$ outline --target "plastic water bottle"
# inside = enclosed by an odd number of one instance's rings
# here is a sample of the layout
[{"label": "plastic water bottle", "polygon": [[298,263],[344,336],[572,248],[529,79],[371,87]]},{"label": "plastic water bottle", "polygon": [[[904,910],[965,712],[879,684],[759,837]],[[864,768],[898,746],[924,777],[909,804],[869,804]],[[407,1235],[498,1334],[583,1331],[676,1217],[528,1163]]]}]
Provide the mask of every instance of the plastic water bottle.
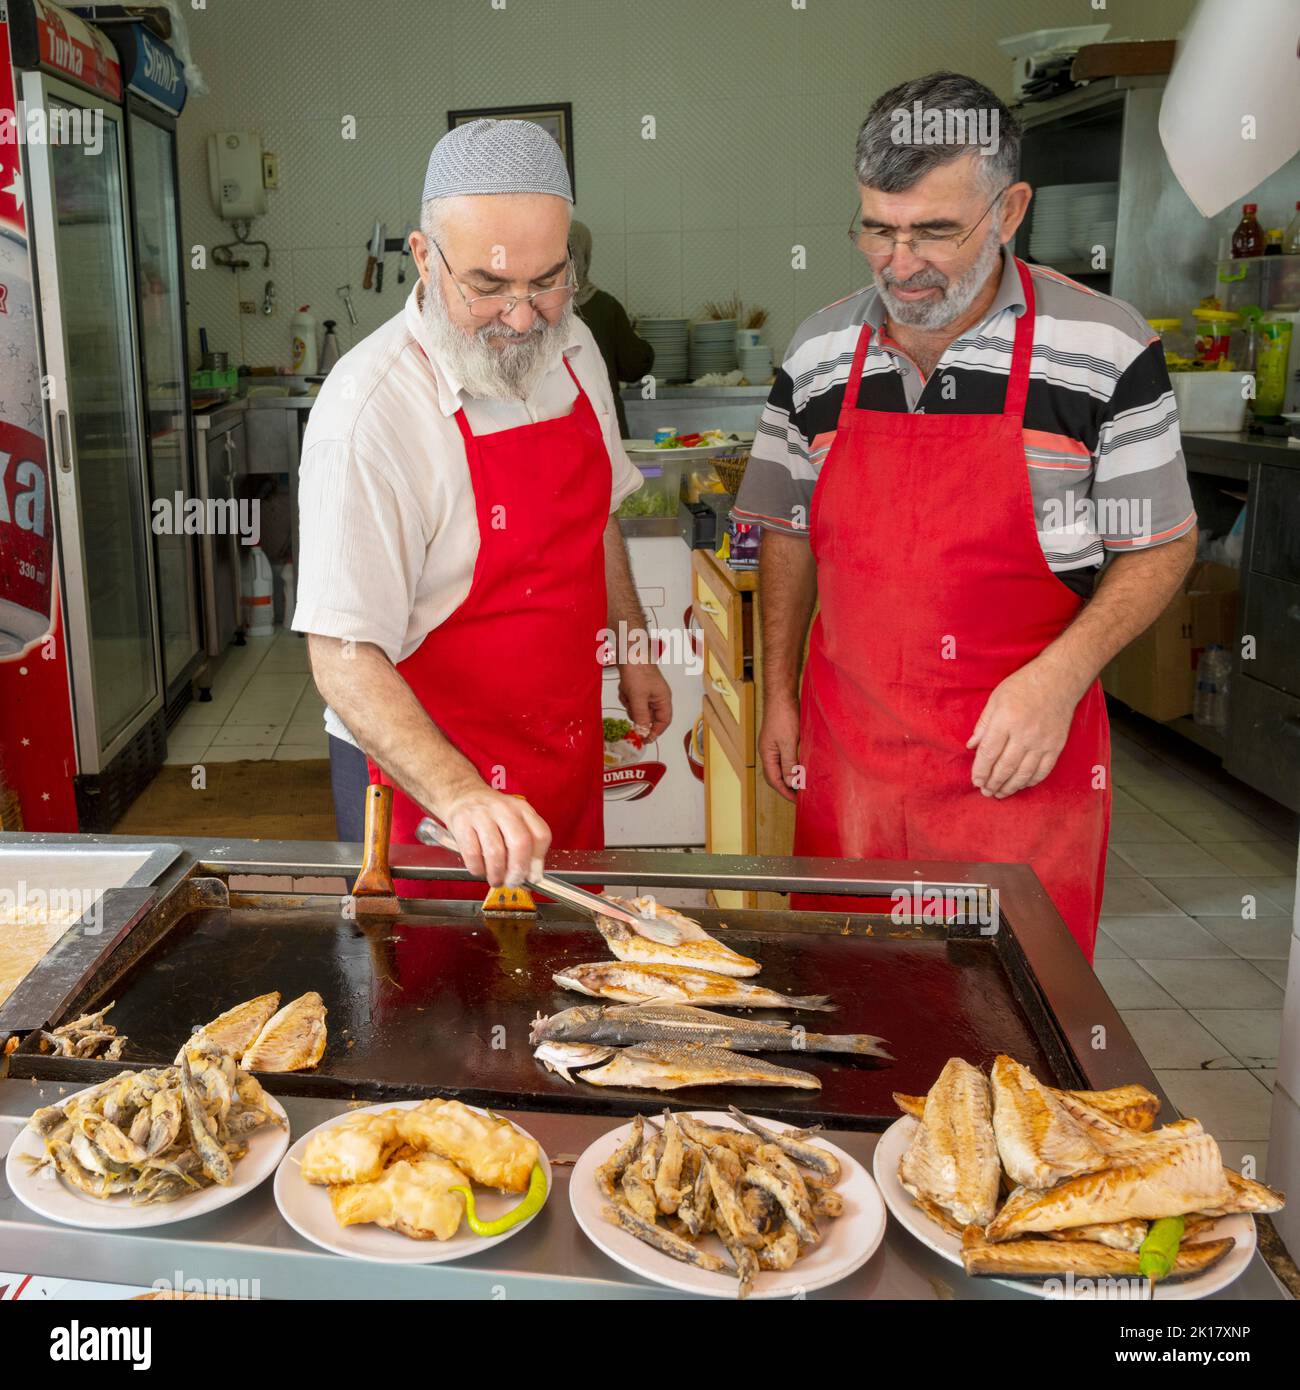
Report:
[{"label": "plastic water bottle", "polygon": [[1231,659],[1222,645],[1214,644],[1207,647],[1201,656],[1196,672],[1193,719],[1195,723],[1223,732],[1227,726],[1229,689],[1231,674]]}]

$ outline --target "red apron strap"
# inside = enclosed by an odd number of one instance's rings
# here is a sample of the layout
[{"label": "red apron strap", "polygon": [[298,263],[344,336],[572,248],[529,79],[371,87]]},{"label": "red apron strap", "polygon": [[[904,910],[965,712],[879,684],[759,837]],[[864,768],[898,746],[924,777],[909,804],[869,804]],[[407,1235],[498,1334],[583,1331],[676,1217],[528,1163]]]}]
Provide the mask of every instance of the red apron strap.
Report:
[{"label": "red apron strap", "polygon": [[1035,298],[1030,270],[1018,258],[1014,263],[1019,273],[1026,303],[1025,310],[1017,317],[1012,360],[1005,398],[1004,414],[1023,419],[1028,387],[1033,345],[1035,316]]},{"label": "red apron strap", "polygon": [[859,388],[871,335],[871,325],[864,321],[856,346],[842,403],[841,420],[846,412],[856,409],[859,392]]}]

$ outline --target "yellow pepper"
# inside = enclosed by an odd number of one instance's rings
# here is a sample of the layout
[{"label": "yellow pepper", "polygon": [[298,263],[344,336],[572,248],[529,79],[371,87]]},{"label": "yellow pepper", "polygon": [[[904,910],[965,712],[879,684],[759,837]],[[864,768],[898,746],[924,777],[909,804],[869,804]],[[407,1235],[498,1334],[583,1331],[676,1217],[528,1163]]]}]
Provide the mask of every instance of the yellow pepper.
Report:
[{"label": "yellow pepper", "polygon": [[483,1221],[477,1217],[473,1192],[468,1187],[458,1186],[450,1189],[463,1195],[466,1205],[466,1219],[471,1230],[478,1236],[496,1236],[526,1220],[540,1210],[546,1200],[547,1190],[545,1173],[540,1163],[535,1163],[532,1168],[528,1190],[524,1198],[513,1208],[503,1216],[493,1221]]}]

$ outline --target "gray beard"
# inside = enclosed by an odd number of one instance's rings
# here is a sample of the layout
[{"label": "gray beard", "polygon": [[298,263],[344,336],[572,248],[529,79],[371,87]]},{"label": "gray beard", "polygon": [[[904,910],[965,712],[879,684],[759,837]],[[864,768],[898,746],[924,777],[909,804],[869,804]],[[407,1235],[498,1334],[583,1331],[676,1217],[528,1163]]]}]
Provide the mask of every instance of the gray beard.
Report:
[{"label": "gray beard", "polygon": [[[965,314],[985,284],[1001,254],[1001,244],[995,227],[990,232],[975,263],[955,281],[950,280],[937,266],[930,266],[902,282],[893,277],[888,267],[874,275],[874,281],[891,319],[896,323],[923,330],[941,329]],[[938,298],[914,302],[901,302],[892,292],[892,286],[900,284],[909,289],[937,287],[943,292]]]},{"label": "gray beard", "polygon": [[495,319],[468,333],[450,319],[439,288],[431,286],[424,289],[422,316],[437,358],[472,396],[491,399],[525,399],[532,394],[545,375],[559,363],[571,326],[573,309],[572,300],[553,324],[538,316],[524,340],[493,346],[492,339],[512,336],[510,329]]}]

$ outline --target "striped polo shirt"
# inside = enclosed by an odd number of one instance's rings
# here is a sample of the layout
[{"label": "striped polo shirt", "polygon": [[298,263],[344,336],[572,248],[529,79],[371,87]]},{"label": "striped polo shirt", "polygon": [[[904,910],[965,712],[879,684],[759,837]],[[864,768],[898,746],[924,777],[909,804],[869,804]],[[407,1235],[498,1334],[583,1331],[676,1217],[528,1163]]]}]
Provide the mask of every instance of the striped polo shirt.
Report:
[{"label": "striped polo shirt", "polygon": [[[1162,544],[1187,533],[1195,523],[1172,390],[1158,337],[1132,307],[1038,265],[1031,267],[1035,300],[1034,344],[1022,434],[1038,533],[1047,563],[1070,587],[1087,596],[1107,551],[1122,552]],[[948,346],[928,380],[884,330],[885,308],[873,285],[814,313],[796,330],[764,409],[733,515],[772,530],[806,537],[813,485],[832,444],[858,335],[865,321],[873,328],[858,395],[858,408],[891,412],[995,414],[1003,411],[1017,316],[1026,310],[1025,296],[1014,262],[1004,250],[1001,282],[987,315]]]}]

